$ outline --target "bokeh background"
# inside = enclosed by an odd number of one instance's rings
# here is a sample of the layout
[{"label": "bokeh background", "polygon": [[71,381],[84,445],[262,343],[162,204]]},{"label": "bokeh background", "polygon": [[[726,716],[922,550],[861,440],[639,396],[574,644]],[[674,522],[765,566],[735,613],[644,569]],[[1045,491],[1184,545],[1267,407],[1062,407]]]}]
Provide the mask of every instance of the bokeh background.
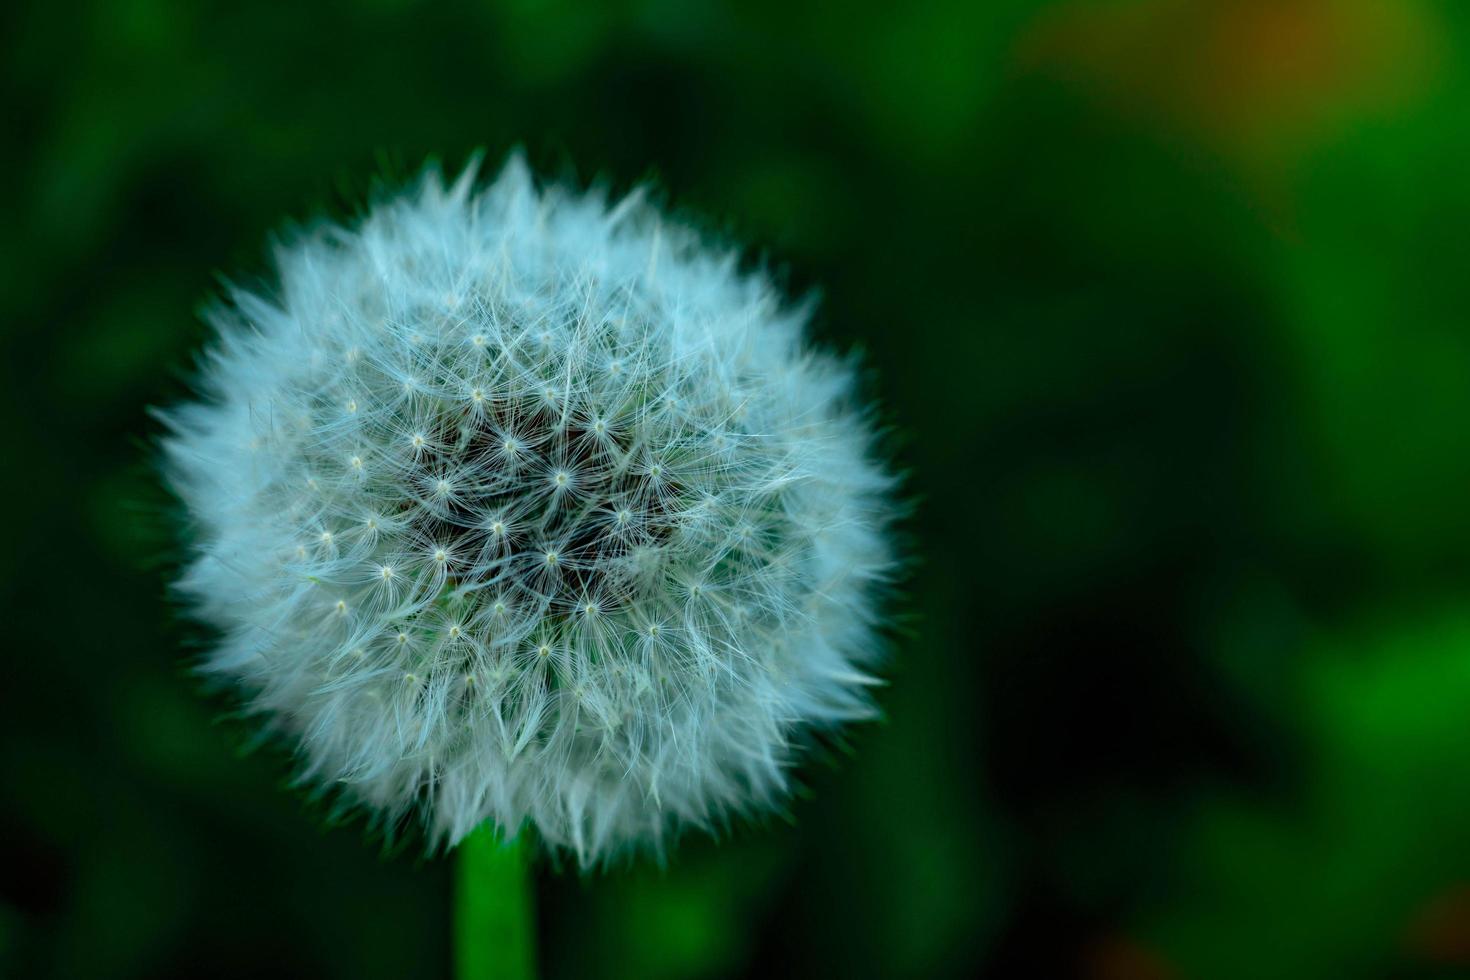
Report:
[{"label": "bokeh background", "polygon": [[351,213],[378,175],[401,180],[432,156],[457,169],[480,147],[493,164],[519,144],[540,173],[626,188],[651,179],[669,204],[744,242],[798,294],[820,288],[819,339],[862,349],[909,482],[913,571],[898,604],[885,718],[811,761],[789,815],[684,844],[668,867],[540,876],[540,950],[548,977],[736,977],[1429,978],[1470,976],[1470,5],[1450,0],[924,0],[831,4],[601,0],[448,6],[407,0],[288,4],[33,0],[0,6],[4,181],[0,181],[0,453],[4,459],[0,721],[0,973],[21,977],[447,977],[451,867],[409,846],[387,852],[355,823],[335,825],[288,783],[289,761],[198,688],[187,668],[199,640],[164,597],[178,549],[149,460],[150,407],[178,400],[204,331],[196,313],[222,273],[267,273],[264,239],[287,217]]}]

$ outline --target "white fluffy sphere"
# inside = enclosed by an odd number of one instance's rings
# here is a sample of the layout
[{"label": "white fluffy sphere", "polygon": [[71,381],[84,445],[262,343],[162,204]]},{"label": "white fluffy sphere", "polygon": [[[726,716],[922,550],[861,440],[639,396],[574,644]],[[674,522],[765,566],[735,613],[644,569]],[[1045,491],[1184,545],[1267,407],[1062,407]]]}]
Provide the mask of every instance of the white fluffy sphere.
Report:
[{"label": "white fluffy sphere", "polygon": [[851,367],[803,346],[804,312],[784,306],[764,276],[739,272],[736,255],[714,252],[634,196],[609,208],[601,195],[538,187],[516,157],[494,182],[477,190],[472,169],[447,188],[434,172],[409,191],[380,201],[355,228],[321,224],[278,250],[279,288],[269,298],[238,289],[210,317],[219,334],[202,373],[200,401],[167,412],[169,477],[195,520],[195,555],[179,584],[201,617],[223,633],[204,667],[240,687],[257,713],[299,747],[304,777],[341,786],[347,798],[393,820],[417,808],[436,839],[454,843],[488,818],[512,834],[529,823],[550,847],[570,848],[585,865],[626,847],[659,847],[674,829],[777,800],[800,733],[869,714],[867,666],[877,651],[874,600],[889,566],[890,477],[870,458],[871,429],[853,400]]}]

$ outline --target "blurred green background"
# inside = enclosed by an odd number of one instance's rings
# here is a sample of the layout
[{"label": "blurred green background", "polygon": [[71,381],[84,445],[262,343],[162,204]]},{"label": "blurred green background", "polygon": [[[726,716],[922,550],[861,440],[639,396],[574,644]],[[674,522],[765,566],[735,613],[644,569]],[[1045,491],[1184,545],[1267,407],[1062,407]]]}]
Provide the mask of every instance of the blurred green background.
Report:
[{"label": "blurred green background", "polygon": [[1447,0],[913,0],[900,4],[623,2],[208,4],[162,0],[29,1],[0,7],[4,165],[0,274],[6,519],[0,556],[6,654],[0,701],[0,973],[21,977],[445,977],[449,969],[449,865],[407,845],[390,854],[286,788],[290,766],[186,673],[199,639],[165,600],[176,545],[148,459],[149,407],[177,400],[204,330],[195,313],[223,272],[265,273],[264,239],[287,216],[351,212],[375,174],[401,178],[432,155],[457,168],[479,146],[495,161],[518,143],[543,175],[657,185],[668,202],[749,244],[796,293],[820,287],[819,339],[863,350],[916,500],[910,577],[879,723],[806,766],[790,816],[686,841],[665,871],[646,864],[591,878],[544,873],[539,881],[543,967],[551,977],[918,976],[1165,978],[1425,978],[1470,976],[1470,49],[1470,5]]}]

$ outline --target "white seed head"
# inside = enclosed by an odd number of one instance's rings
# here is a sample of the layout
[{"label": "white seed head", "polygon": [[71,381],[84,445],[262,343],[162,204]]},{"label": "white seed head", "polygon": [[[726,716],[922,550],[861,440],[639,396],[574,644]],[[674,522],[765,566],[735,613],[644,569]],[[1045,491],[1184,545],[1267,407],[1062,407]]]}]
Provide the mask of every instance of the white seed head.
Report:
[{"label": "white seed head", "polygon": [[779,801],[800,734],[871,714],[866,670],[880,650],[877,603],[891,562],[887,533],[893,479],[871,458],[872,431],[853,397],[851,367],[804,346],[805,311],[784,306],[769,283],[632,197],[609,209],[601,195],[536,185],[517,157],[496,180],[477,189],[472,168],[447,188],[436,173],[376,206],[355,228],[321,225],[278,251],[279,290],[269,298],[237,289],[210,316],[218,335],[201,375],[201,400],[167,412],[169,477],[198,525],[195,556],[179,583],[200,617],[223,633],[204,667],[237,685],[266,722],[298,747],[305,777],[330,784],[389,821],[418,809],[434,840],[455,843],[488,818],[512,834],[525,825],[588,865],[626,848],[658,849],[679,829]]}]

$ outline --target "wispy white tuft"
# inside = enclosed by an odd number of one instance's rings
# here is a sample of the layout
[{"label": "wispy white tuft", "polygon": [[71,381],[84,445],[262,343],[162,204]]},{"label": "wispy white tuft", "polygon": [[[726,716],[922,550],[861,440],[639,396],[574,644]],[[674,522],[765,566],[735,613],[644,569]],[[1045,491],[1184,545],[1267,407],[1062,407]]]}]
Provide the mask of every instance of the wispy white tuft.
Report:
[{"label": "wispy white tuft", "polygon": [[197,522],[197,554],[179,584],[202,618],[224,632],[205,668],[239,686],[270,725],[298,743],[305,773],[392,819],[418,808],[435,838],[453,844],[487,818],[513,833],[525,825],[588,865],[626,847],[658,848],[680,826],[772,804],[783,791],[797,733],[869,715],[867,668],[877,652],[875,593],[888,569],[889,476],[870,459],[871,430],[853,399],[850,367],[803,345],[804,311],[784,305],[769,283],[632,196],[609,209],[601,195],[538,187],[516,157],[494,182],[477,190],[472,168],[447,188],[433,171],[411,190],[379,203],[356,228],[321,225],[278,251],[279,292],[271,298],[236,289],[210,317],[219,334],[200,379],[202,399],[167,413],[169,476]]}]

